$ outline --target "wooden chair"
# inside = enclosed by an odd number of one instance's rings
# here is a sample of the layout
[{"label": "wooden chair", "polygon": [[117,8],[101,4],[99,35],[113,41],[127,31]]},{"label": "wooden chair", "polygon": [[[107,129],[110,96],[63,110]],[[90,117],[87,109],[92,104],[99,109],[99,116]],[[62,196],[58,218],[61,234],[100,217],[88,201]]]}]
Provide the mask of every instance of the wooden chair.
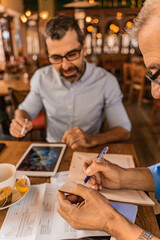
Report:
[{"label": "wooden chair", "polygon": [[131,84],[129,94],[128,101],[131,102],[133,97],[133,94],[134,90],[138,91],[138,105],[140,105],[142,101],[145,90],[150,90],[150,85],[145,85],[145,79],[146,71],[144,66],[142,65],[133,65],[131,69]]},{"label": "wooden chair", "polygon": [[[46,127],[45,118],[45,113],[43,109],[32,121],[33,128],[31,129],[35,130],[39,130],[40,131],[41,139],[41,140],[45,140],[45,131]],[[28,90],[16,90],[12,88],[9,88],[9,91],[11,98],[14,110],[15,111],[18,107],[19,104],[23,102],[24,98],[25,99],[29,92]],[[31,132],[31,140],[33,140],[32,131]]]},{"label": "wooden chair", "polygon": [[123,65],[123,82],[122,91],[125,97],[125,95],[127,87],[128,85],[130,88],[131,84],[131,71],[132,67],[136,64],[134,63],[125,62]]},{"label": "wooden chair", "polygon": [[150,123],[149,124],[150,128],[153,128],[155,122],[156,116],[157,113],[160,112],[160,100],[154,100],[152,111],[151,116]]},{"label": "wooden chair", "polygon": [[1,110],[0,111],[0,124],[2,125],[3,133],[5,134],[9,134],[9,128],[10,122],[7,114],[5,114],[7,113]]}]

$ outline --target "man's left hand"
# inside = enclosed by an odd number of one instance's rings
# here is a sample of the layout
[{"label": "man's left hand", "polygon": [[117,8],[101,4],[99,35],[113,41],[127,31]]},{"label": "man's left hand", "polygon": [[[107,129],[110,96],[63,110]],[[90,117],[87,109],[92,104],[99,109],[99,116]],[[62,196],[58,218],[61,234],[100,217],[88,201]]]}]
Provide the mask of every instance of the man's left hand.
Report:
[{"label": "man's left hand", "polygon": [[62,138],[62,142],[64,142],[69,145],[72,149],[74,149],[80,146],[85,147],[91,147],[95,145],[93,142],[93,135],[88,134],[84,132],[81,128],[77,127],[75,127],[66,131]]}]

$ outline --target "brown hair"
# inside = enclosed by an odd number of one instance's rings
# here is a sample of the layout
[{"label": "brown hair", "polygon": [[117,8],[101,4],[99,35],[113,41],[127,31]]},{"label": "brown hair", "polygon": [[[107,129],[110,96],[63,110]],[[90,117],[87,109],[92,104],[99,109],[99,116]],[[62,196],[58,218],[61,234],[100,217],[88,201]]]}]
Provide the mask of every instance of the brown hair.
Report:
[{"label": "brown hair", "polygon": [[72,17],[67,15],[61,14],[62,15],[58,15],[47,22],[45,29],[45,38],[50,37],[53,41],[54,39],[59,40],[63,38],[67,31],[71,30],[75,30],[77,34],[78,41],[82,44],[83,44],[84,39],[84,35],[80,29],[80,28],[76,19]]}]

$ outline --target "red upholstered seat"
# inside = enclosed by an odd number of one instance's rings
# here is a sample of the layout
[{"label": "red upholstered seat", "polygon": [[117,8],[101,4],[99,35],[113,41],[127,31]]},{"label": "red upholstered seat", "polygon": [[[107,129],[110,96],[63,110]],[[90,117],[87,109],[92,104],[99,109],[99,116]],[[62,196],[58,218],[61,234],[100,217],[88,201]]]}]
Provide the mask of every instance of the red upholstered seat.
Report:
[{"label": "red upholstered seat", "polygon": [[[38,129],[41,135],[41,140],[44,140],[45,138],[45,131],[46,127],[45,122],[45,112],[43,109],[32,121],[33,126],[32,130],[38,131]],[[29,92],[28,90],[16,90],[12,88],[9,88],[9,91],[13,105],[15,111],[17,109],[19,104],[23,101]],[[29,132],[29,133],[31,137],[31,140],[34,140],[32,136],[32,132],[35,132],[33,131]]]},{"label": "red upholstered seat", "polygon": [[45,127],[45,115],[44,111],[41,111],[32,121],[33,129],[44,129]]}]

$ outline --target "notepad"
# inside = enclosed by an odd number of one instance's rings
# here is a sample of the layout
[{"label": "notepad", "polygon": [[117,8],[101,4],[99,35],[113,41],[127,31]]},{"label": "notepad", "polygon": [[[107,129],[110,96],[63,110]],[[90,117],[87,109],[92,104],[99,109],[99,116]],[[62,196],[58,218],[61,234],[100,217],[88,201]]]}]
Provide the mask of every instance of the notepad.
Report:
[{"label": "notepad", "polygon": [[[106,189],[104,188],[98,192],[100,192],[100,193],[110,200],[120,202],[130,203],[138,205],[148,205],[153,206],[154,202],[150,199],[144,191],[130,190],[123,189],[119,190]],[[83,184],[84,176],[84,172],[83,174],[82,167],[83,161],[87,159],[88,158],[96,158],[98,154],[99,153],[90,153],[78,152],[74,152],[73,155],[69,171],[69,174],[66,182],[60,189],[61,191],[66,192],[70,192],[70,190],[74,187],[76,183]],[[124,168],[134,168],[135,166],[134,161],[132,155],[112,154],[106,154],[104,157],[105,159]]]}]

